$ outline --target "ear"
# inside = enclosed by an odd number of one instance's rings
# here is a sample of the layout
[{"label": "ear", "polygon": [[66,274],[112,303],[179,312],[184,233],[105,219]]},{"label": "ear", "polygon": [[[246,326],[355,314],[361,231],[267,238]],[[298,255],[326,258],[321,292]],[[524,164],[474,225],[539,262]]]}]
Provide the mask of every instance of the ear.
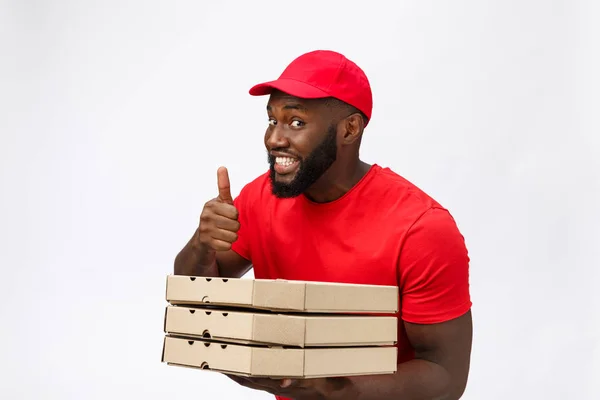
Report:
[{"label": "ear", "polygon": [[341,121],[342,127],[344,132],[342,142],[347,145],[354,143],[359,140],[362,135],[364,128],[364,121],[362,117],[358,112],[349,116]]}]

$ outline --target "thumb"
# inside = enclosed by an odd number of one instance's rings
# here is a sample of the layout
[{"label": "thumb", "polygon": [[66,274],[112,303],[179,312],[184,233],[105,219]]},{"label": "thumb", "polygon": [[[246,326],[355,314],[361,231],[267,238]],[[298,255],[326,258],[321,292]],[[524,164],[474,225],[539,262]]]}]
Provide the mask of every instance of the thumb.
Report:
[{"label": "thumb", "polygon": [[217,172],[217,178],[219,195],[218,197],[219,201],[230,204],[233,204],[233,201],[230,190],[230,182],[227,169],[224,167],[220,167]]},{"label": "thumb", "polygon": [[281,379],[280,386],[282,388],[287,388],[292,386],[296,384],[297,382],[296,380],[288,379],[290,378],[286,378],[282,380]]}]

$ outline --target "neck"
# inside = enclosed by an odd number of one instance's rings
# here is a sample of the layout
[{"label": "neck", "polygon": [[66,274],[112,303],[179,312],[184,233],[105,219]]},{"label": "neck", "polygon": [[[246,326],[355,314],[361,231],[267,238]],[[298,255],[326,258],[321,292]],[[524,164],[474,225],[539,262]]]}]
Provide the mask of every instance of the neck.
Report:
[{"label": "neck", "polygon": [[357,158],[353,158],[355,159],[344,162],[340,160],[332,165],[327,172],[304,193],[307,198],[316,203],[326,203],[336,200],[341,197],[346,193],[360,181],[370,169],[371,165],[364,162]]}]

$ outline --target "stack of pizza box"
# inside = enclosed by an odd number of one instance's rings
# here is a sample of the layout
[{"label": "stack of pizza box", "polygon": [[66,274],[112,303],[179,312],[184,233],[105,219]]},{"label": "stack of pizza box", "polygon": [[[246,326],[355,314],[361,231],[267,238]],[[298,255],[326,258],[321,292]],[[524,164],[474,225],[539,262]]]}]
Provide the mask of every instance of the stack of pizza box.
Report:
[{"label": "stack of pizza box", "polygon": [[397,334],[398,286],[389,286],[283,280],[216,278],[171,275],[167,277],[166,296],[167,302],[164,325],[165,334],[162,359],[165,364],[203,369],[236,375],[278,378],[307,378],[383,374],[395,373],[397,366]]}]

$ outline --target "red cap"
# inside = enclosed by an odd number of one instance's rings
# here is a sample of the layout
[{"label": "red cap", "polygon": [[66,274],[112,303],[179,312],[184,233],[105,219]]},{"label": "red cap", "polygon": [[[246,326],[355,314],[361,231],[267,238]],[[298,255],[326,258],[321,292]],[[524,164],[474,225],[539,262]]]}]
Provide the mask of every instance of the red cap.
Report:
[{"label": "red cap", "polygon": [[353,106],[365,114],[369,121],[371,117],[372,107],[372,94],[369,82],[363,70],[340,53],[324,50],[316,50],[299,56],[289,64],[277,80],[267,82],[255,85],[250,89],[249,93],[254,96],[258,96],[270,94],[275,89],[299,98],[316,98],[333,97]]}]

